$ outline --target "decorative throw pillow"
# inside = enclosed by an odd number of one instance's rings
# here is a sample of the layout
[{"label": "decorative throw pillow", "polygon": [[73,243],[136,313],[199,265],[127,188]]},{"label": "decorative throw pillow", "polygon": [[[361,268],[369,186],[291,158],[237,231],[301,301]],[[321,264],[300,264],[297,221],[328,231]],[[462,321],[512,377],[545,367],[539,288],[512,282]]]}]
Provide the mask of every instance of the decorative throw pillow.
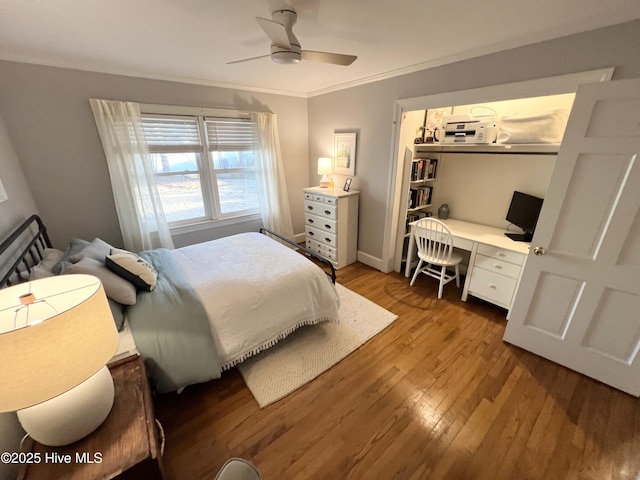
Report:
[{"label": "decorative throw pillow", "polygon": [[95,259],[103,263],[105,262],[105,258],[109,255],[113,247],[99,238],[96,238],[81,250],[68,258],[71,263],[76,263],[83,258],[87,257]]},{"label": "decorative throw pillow", "polygon": [[155,289],[157,280],[157,271],[152,265],[138,255],[129,251],[115,248],[111,250],[111,254],[106,257],[105,264],[110,270],[135,285],[138,289],[151,292]]},{"label": "decorative throw pillow", "polygon": [[86,274],[93,275],[100,279],[103,285],[106,295],[113,300],[124,305],[131,305],[135,304],[137,299],[135,286],[126,280],[107,269],[103,263],[93,258],[86,257],[76,263],[69,265],[65,272],[69,274]]}]

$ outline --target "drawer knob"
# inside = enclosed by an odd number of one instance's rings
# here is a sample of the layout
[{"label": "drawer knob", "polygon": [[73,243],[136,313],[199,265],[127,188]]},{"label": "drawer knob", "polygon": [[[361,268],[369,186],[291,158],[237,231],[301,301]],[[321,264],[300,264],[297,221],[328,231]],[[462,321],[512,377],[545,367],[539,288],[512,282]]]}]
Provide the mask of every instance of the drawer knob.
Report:
[{"label": "drawer knob", "polygon": [[310,236],[314,236],[314,232],[310,232],[312,231],[308,232]]},{"label": "drawer knob", "polygon": [[498,264],[494,264],[494,268],[500,270],[502,269],[502,266]]},{"label": "drawer knob", "polygon": [[331,211],[330,210],[326,210],[323,212],[327,215],[330,215],[331,213]]},{"label": "drawer knob", "polygon": [[312,210],[315,208],[312,206],[307,206],[308,210]]},{"label": "drawer knob", "polygon": [[330,230],[331,229],[331,225],[327,224],[323,225],[325,226],[325,228]]},{"label": "drawer knob", "polygon": [[546,250],[542,247],[538,246],[536,246],[533,251],[534,254],[538,256],[541,256],[546,254]]},{"label": "drawer knob", "polygon": [[328,243],[331,243],[331,239],[327,237],[325,237],[325,241]]},{"label": "drawer knob", "polygon": [[308,219],[308,222],[312,224],[314,223],[314,220],[312,219]]},{"label": "drawer knob", "polygon": [[496,285],[493,284],[489,284],[489,288],[494,289],[494,290],[497,289]]}]

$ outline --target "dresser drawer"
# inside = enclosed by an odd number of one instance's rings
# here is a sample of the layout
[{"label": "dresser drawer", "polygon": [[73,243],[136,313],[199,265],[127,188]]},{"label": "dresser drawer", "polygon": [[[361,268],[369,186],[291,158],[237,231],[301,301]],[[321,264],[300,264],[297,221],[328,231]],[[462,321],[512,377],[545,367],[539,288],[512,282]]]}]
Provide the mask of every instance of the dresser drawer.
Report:
[{"label": "dresser drawer", "polygon": [[497,273],[516,279],[519,277],[521,266],[516,264],[479,254],[477,254],[475,259],[474,268],[480,268]]},{"label": "dresser drawer", "polygon": [[337,205],[337,198],[335,197],[326,196],[307,192],[305,192],[303,197],[307,200],[311,200],[319,203],[323,203],[329,205]]},{"label": "dresser drawer", "polygon": [[305,208],[305,213],[311,213],[318,216],[335,220],[337,219],[337,211],[336,206],[319,203],[314,201],[305,200],[304,204]]},{"label": "dresser drawer", "polygon": [[324,231],[320,229],[311,227],[305,224],[305,233],[307,237],[329,246],[335,248],[337,244],[336,240],[336,236],[330,233]]},{"label": "dresser drawer", "polygon": [[516,252],[485,244],[479,243],[477,253],[483,255],[519,265],[523,264],[525,256],[521,253]]},{"label": "dresser drawer", "polygon": [[474,267],[471,276],[469,287],[469,294],[476,295],[485,298],[493,303],[500,304],[507,307],[510,306],[512,298],[514,293],[517,280],[503,275],[480,268]]},{"label": "dresser drawer", "polygon": [[305,212],[305,223],[310,226],[326,231],[330,233],[337,234],[337,225],[336,221],[326,218],[319,217]]},{"label": "dresser drawer", "polygon": [[311,250],[328,259],[335,261],[337,260],[337,252],[336,248],[330,246],[315,240],[311,239],[306,239],[306,247]]}]

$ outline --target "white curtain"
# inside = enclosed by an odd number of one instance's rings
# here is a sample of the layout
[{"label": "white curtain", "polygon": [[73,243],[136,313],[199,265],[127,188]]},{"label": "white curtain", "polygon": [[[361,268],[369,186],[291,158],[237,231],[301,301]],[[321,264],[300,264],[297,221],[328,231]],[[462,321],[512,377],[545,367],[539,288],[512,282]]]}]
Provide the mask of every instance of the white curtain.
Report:
[{"label": "white curtain", "polygon": [[252,113],[251,117],[254,128],[254,146],[257,186],[263,226],[272,230],[288,238],[293,238],[293,230],[289,203],[283,166],[280,149],[276,115],[268,113]]},{"label": "white curtain", "polygon": [[135,252],[161,247],[174,248],[168,225],[160,200],[147,144],[143,131],[140,110],[136,103],[91,99],[90,102],[107,161],[115,202],[125,248]]}]

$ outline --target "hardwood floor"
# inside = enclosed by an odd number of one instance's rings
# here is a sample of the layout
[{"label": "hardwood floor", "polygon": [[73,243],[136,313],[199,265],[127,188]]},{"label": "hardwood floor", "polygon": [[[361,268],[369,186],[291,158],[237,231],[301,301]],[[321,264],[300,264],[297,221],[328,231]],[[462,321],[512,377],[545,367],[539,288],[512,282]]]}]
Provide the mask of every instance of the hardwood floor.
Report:
[{"label": "hardwood floor", "polygon": [[437,282],[423,275],[412,288],[401,274],[384,274],[358,263],[338,271],[338,282],[400,316],[396,322],[351,355],[306,386],[278,402],[260,410],[236,369],[226,372],[220,380],[187,388],[183,393],[157,396],[154,404],[167,436],[164,462],[167,480],[212,479],[227,458],[237,456],[250,460],[260,469],[263,479],[587,479],[636,479],[640,473],[640,400],[503,342],[505,311],[473,298],[464,304],[454,283],[445,287],[443,300],[436,300]]}]

